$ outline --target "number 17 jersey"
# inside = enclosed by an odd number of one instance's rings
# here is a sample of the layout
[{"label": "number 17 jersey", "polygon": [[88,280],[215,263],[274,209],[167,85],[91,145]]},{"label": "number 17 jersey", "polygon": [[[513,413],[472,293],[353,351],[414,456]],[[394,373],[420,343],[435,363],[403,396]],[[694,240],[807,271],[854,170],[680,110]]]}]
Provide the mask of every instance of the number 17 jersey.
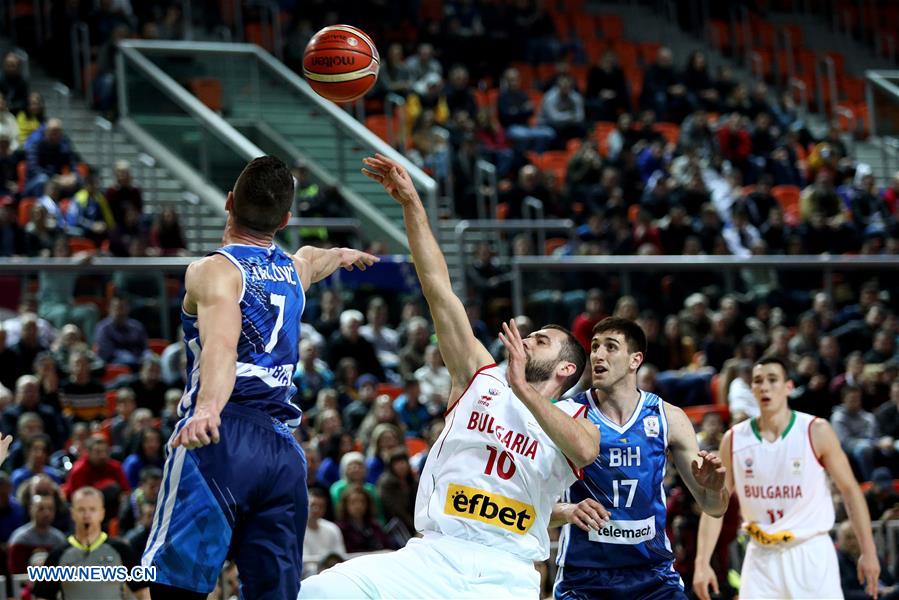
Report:
[{"label": "number 17 jersey", "polygon": [[592,389],[575,396],[574,401],[589,407],[587,416],[600,430],[601,441],[599,457],[584,469],[583,479],[574,483],[563,497],[563,501],[575,504],[592,497],[611,513],[611,520],[599,530],[587,532],[570,524],[563,526],[557,564],[566,568],[611,569],[641,567],[670,562],[674,557],[666,532],[666,496],[663,484],[665,472],[668,435],[668,426],[663,400],[654,394],[642,390],[634,412],[625,424],[619,425],[602,415]]},{"label": "number 17 jersey", "polygon": [[[415,528],[423,532],[434,532],[500,549],[525,560],[545,560],[549,555],[548,525],[553,505],[563,492],[580,474],[541,428],[529,410],[512,392],[502,371],[493,364],[479,370],[457,402],[448,408],[445,429],[430,451],[420,479],[415,508]],[[571,401],[559,401],[554,405],[574,418],[584,418],[587,408]]]}]

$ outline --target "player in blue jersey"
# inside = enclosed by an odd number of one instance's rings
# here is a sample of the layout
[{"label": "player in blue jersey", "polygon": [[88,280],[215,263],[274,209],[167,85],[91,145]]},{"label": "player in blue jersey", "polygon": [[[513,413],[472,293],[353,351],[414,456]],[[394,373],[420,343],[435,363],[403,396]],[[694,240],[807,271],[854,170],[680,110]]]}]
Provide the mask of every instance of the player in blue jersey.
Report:
[{"label": "player in blue jersey", "polygon": [[718,457],[699,450],[694,429],[683,411],[651,393],[636,388],[637,372],[643,362],[646,348],[646,335],[636,323],[620,318],[606,318],[594,327],[591,349],[592,388],[574,398],[589,407],[588,416],[600,430],[600,454],[592,464],[584,468],[584,478],[570,486],[554,509],[551,525],[564,524],[557,561],[558,571],[553,593],[557,599],[611,599],[626,598],[630,600],[686,598],[683,584],[673,565],[673,551],[666,534],[666,502],[663,484],[667,455],[670,451],[680,476],[704,512],[720,517],[726,510],[729,498],[724,487],[724,469]]},{"label": "player in blue jersey", "polygon": [[260,157],[247,164],[226,200],[227,219],[221,248],[187,267],[182,319],[188,361],[186,387],[178,408],[179,420],[171,437],[156,512],[142,562],[158,569],[151,594],[154,599],[206,598],[213,589],[225,558],[230,554],[238,565],[244,598],[263,599],[296,598],[300,585],[303,539],[307,517],[306,466],[302,450],[290,431],[300,423],[301,410],[291,401],[306,288],[341,267],[365,269],[378,258],[355,250],[302,248],[290,256],[273,243],[274,234],[288,223],[295,185],[288,167],[276,157]]}]

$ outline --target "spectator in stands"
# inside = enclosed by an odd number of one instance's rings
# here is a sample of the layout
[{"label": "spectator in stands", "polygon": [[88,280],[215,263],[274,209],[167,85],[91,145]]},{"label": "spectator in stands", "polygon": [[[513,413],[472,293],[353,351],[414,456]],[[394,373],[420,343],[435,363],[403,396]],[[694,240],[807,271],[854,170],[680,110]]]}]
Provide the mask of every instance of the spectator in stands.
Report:
[{"label": "spectator in stands", "polygon": [[831,419],[831,423],[837,436],[846,452],[851,458],[862,481],[869,480],[874,467],[874,461],[877,453],[875,442],[878,436],[878,429],[877,422],[873,414],[862,409],[862,390],[854,385],[846,385],[841,392],[841,404],[834,409]]},{"label": "spectator in stands", "polygon": [[129,484],[133,488],[137,488],[141,480],[141,473],[149,467],[162,468],[164,464],[164,452],[162,436],[158,429],[150,427],[141,429],[137,437],[137,447],[134,452],[128,455],[125,459],[122,466]]},{"label": "spectator in stands", "polygon": [[24,507],[26,513],[30,514],[33,502],[36,498],[45,496],[53,498],[55,509],[55,516],[51,525],[60,531],[67,532],[72,530],[72,521],[68,505],[62,493],[60,486],[45,474],[37,474],[19,487],[16,497],[20,505]]},{"label": "spectator in stands", "polygon": [[134,490],[123,502],[119,512],[119,520],[120,530],[126,531],[135,527],[141,519],[144,512],[144,507],[149,504],[155,507],[161,486],[163,475],[162,469],[157,467],[149,466],[140,471],[138,485]]},{"label": "spectator in stands", "polygon": [[366,374],[359,377],[356,381],[356,387],[357,391],[356,398],[345,407],[342,414],[343,423],[348,431],[355,432],[360,426],[366,417],[371,411],[377,396],[377,391],[378,381],[376,377],[370,374]]},{"label": "spectator in stands", "polygon": [[[37,218],[32,210],[32,221],[36,224],[32,230],[35,234],[42,230],[50,230],[54,235],[62,231],[66,226],[66,216],[62,211],[59,204],[61,197],[61,191],[58,179],[54,178],[46,182],[43,188],[43,195],[39,196],[36,204],[45,210],[45,215],[38,215],[45,218]],[[52,238],[49,243],[52,249]],[[25,232],[29,231],[27,227]]]},{"label": "spectator in stands", "polygon": [[303,554],[304,562],[317,562],[326,556],[332,554],[337,554],[344,558],[347,552],[344,544],[343,535],[339,527],[334,523],[325,519],[328,508],[328,495],[317,488],[309,488],[309,507],[306,534],[303,541]]},{"label": "spectator in stands", "polygon": [[67,437],[67,428],[64,422],[53,409],[40,403],[40,391],[38,379],[32,375],[23,375],[16,382],[14,404],[7,407],[3,410],[0,426],[4,434],[11,434],[18,429],[19,419],[26,413],[37,413],[43,425],[43,432],[50,436],[53,448],[60,448]]},{"label": "spectator in stands", "polygon": [[101,426],[102,430],[106,432],[112,447],[111,453],[117,458],[121,458],[128,454],[129,450],[128,442],[132,436],[131,425],[132,418],[136,409],[136,401],[134,391],[127,387],[122,387],[115,392],[115,415],[104,421]]},{"label": "spectator in stands", "polygon": [[758,403],[752,394],[751,387],[752,365],[751,361],[742,361],[737,368],[736,376],[732,381],[728,389],[727,400],[732,420],[735,423],[751,418],[758,417],[759,413]]},{"label": "spectator in stands", "polygon": [[891,515],[887,515],[887,519],[892,519],[898,516],[895,511],[899,510],[899,496],[894,488],[893,477],[888,467],[878,467],[872,471],[871,478],[872,485],[870,489],[865,492],[865,498],[872,520],[879,520],[884,518],[884,514],[890,511]]},{"label": "spectator in stands", "polygon": [[332,506],[338,506],[342,497],[350,486],[359,485],[370,498],[375,508],[374,514],[378,516],[381,512],[379,499],[375,487],[367,481],[367,473],[365,457],[361,452],[351,451],[344,454],[340,459],[340,479],[330,486],[329,490]]},{"label": "spectator in stands", "polygon": [[15,530],[10,537],[8,553],[9,561],[9,572],[13,574],[25,573],[31,556],[36,552],[48,552],[57,545],[65,542],[65,537],[63,533],[52,526],[56,513],[56,507],[53,495],[35,496],[30,502],[29,513],[30,518],[29,522]]},{"label": "spectator in stands", "polygon": [[177,212],[172,207],[166,207],[156,218],[150,231],[150,247],[155,249],[161,254],[165,256],[182,255],[186,252],[187,244]]},{"label": "spectator in stands", "polygon": [[702,51],[696,50],[689,55],[682,77],[683,84],[687,91],[689,101],[695,107],[714,112],[718,111],[720,96],[708,71],[708,67],[705,55]]},{"label": "spectator in stands", "polygon": [[708,412],[703,415],[700,427],[700,431],[697,434],[697,440],[701,451],[713,452],[717,452],[720,447],[721,440],[725,430],[725,426],[721,414],[717,412]]},{"label": "spectator in stands", "polygon": [[435,75],[441,79],[443,75],[443,68],[439,61],[434,57],[434,47],[429,43],[423,43],[418,46],[417,53],[406,59],[405,66],[413,87],[425,80],[430,75]]},{"label": "spectator in stands", "polygon": [[5,471],[0,471],[0,560],[2,560],[0,571],[8,577],[8,543],[13,532],[21,526],[28,522],[28,515],[22,506],[14,497],[9,476]]},{"label": "spectator in stands", "polygon": [[143,225],[140,213],[133,207],[129,205],[125,207],[125,211],[120,220],[116,220],[116,226],[109,234],[109,249],[113,256],[122,257],[129,257],[135,242],[143,243],[147,238],[147,232]]},{"label": "spectator in stands", "polygon": [[24,448],[25,446],[25,441],[33,437],[44,433],[44,424],[40,416],[35,412],[25,412],[15,421],[15,438],[9,449],[9,454],[5,465],[7,469],[14,470],[25,465],[26,457]]},{"label": "spectator in stands", "polygon": [[376,520],[375,504],[367,490],[358,484],[348,486],[337,504],[337,524],[342,533],[347,552],[352,553],[394,549],[394,544],[384,532]]},{"label": "spectator in stands", "polygon": [[297,395],[294,400],[306,412],[314,406],[321,391],[334,386],[334,375],[325,362],[318,357],[318,347],[311,340],[301,340],[299,348],[300,360],[294,378],[294,383],[297,387]]},{"label": "spectator in stands", "polygon": [[416,490],[418,485],[418,479],[412,469],[409,460],[409,456],[404,448],[397,448],[389,453],[387,460],[387,467],[378,480],[377,486],[385,511],[385,518],[389,524],[391,519],[398,519],[405,529],[403,544],[415,533],[414,519]]},{"label": "spectator in stands", "polygon": [[0,90],[8,105],[8,109],[14,113],[24,110],[29,96],[29,85],[23,74],[22,60],[19,55],[14,52],[8,52],[4,58],[3,63],[3,71],[0,77]]},{"label": "spectator in stands", "polygon": [[95,341],[97,348],[98,354],[105,362],[129,365],[133,367],[139,364],[147,351],[147,336],[145,328],[139,321],[129,318],[129,301],[123,297],[117,296],[110,301],[109,308],[109,316],[98,324],[95,335]]},{"label": "spectator in stands", "polygon": [[[402,426],[398,424],[389,422],[380,422],[370,430],[371,432],[367,439],[366,477],[365,482],[374,485],[386,468],[390,453],[403,446]],[[382,414],[392,414],[395,420],[396,416],[396,411],[379,411],[379,421]],[[379,397],[377,409],[381,407],[383,397]],[[380,498],[376,496],[376,500],[380,508]]]},{"label": "spectator in stands", "polygon": [[[25,374],[31,373],[36,356],[48,348],[43,344],[39,335],[38,324],[38,316],[32,313],[26,313],[20,317],[21,326],[19,339],[16,343],[12,345],[11,349],[15,357],[15,370],[17,378]],[[8,332],[10,327],[5,327]]]},{"label": "spectator in stands", "polygon": [[877,408],[875,412],[876,419],[881,437],[878,444],[881,448],[885,448],[887,451],[892,448],[899,450],[897,443],[899,439],[899,380],[890,383],[889,400]]},{"label": "spectator in stands", "polygon": [[63,490],[69,498],[82,487],[89,486],[97,488],[103,495],[107,514],[111,516],[115,514],[120,502],[120,496],[130,493],[130,486],[120,463],[109,456],[109,443],[102,435],[94,434],[89,439],[87,443],[87,452],[73,465],[67,481],[63,486]]},{"label": "spectator in stands", "polygon": [[113,214],[103,193],[98,189],[96,175],[93,170],[89,170],[84,179],[84,185],[74,196],[68,206],[68,210],[65,216],[69,231],[74,235],[91,239],[97,246],[108,237],[109,231],[115,227]]},{"label": "spectator in stands", "polygon": [[[10,154],[18,149],[19,145],[19,128],[15,117],[8,107],[5,97],[0,93],[0,139],[5,139],[9,142],[8,150]],[[13,170],[13,175],[16,173]]]},{"label": "spectator in stands", "polygon": [[[75,303],[75,292],[79,274],[77,269],[66,272],[49,272],[43,271],[38,273],[38,293],[40,300],[38,315],[52,324],[56,329],[70,323],[75,324],[85,331],[93,332],[99,319],[100,312],[98,306],[92,303]],[[81,262],[89,262],[91,255],[87,252],[79,252],[73,255],[67,240],[63,237],[56,237],[53,242],[52,257],[57,258],[72,258]]]},{"label": "spectator in stands", "polygon": [[851,215],[834,188],[832,172],[823,169],[818,172],[814,183],[802,191],[800,203],[800,212],[803,223],[803,238],[807,249],[816,253],[830,250],[839,252],[854,247],[854,231],[849,222]]},{"label": "spectator in stands", "polygon": [[413,81],[411,70],[405,65],[403,54],[403,46],[399,43],[392,43],[388,48],[385,58],[380,68],[375,91],[382,96],[392,93],[404,97],[410,92]]},{"label": "spectator in stands", "polygon": [[24,246],[24,242],[23,233],[16,220],[15,214],[8,204],[4,203],[2,197],[0,197],[0,257],[9,257],[23,254]]},{"label": "spectator in stands", "polygon": [[505,129],[507,135],[519,151],[531,150],[540,153],[548,149],[555,136],[554,130],[550,127],[543,125],[531,125],[530,122],[535,113],[535,108],[529,95],[521,86],[521,79],[519,71],[513,67],[505,71],[503,80],[497,100],[497,111],[500,123]]},{"label": "spectator in stands", "polygon": [[162,381],[162,368],[160,360],[156,355],[144,357],[141,363],[141,367],[138,377],[129,386],[134,391],[137,407],[149,409],[154,416],[159,416],[164,406],[164,399],[168,386]]},{"label": "spectator in stands", "polygon": [[399,355],[400,359],[400,374],[405,379],[413,377],[416,370],[424,366],[424,353],[430,342],[430,335],[428,323],[423,317],[415,317],[408,322],[408,330],[407,341],[405,345],[400,351]]},{"label": "spectator in stands", "polygon": [[718,129],[717,136],[721,155],[743,174],[744,178],[748,178],[753,169],[750,160],[753,150],[752,141],[747,122],[739,112],[732,112],[727,118],[725,124]]},{"label": "spectator in stands", "polygon": [[32,143],[30,139],[25,148],[27,164],[26,173],[26,184],[24,195],[29,196],[37,196],[49,180],[55,176],[66,176],[63,180],[66,188],[76,186],[78,181],[77,176],[78,156],[75,152],[70,141],[63,131],[63,124],[58,118],[50,118],[45,125],[35,133],[37,137]]},{"label": "spectator in stands", "polygon": [[427,426],[433,416],[429,410],[421,393],[421,388],[417,379],[408,379],[404,382],[403,391],[394,401],[394,409],[405,427],[407,437],[422,437]]},{"label": "spectator in stands", "polygon": [[463,111],[473,118],[476,115],[478,110],[474,95],[470,86],[468,69],[462,65],[456,65],[451,68],[444,93],[450,114],[454,114],[458,111]]},{"label": "spectator in stands", "polygon": [[129,529],[125,529],[120,526],[120,530],[125,532],[122,537],[136,554],[142,553],[146,546],[151,530],[157,502],[147,501],[141,505],[141,512],[140,517],[136,525]]},{"label": "spectator in stands", "polygon": [[556,145],[562,145],[570,139],[583,137],[585,133],[584,123],[585,119],[584,99],[574,87],[573,79],[569,76],[565,75],[559,77],[556,85],[543,96],[540,114],[540,123],[554,129]]},{"label": "spectator in stands", "polygon": [[60,396],[60,402],[65,415],[75,420],[88,421],[106,416],[106,410],[105,387],[92,375],[90,359],[84,352],[73,351],[69,359],[69,369],[70,377],[62,386]]},{"label": "spectator in stands", "polygon": [[886,362],[892,358],[895,354],[895,333],[880,328],[874,335],[872,348],[864,356],[864,362],[867,364],[881,364]]},{"label": "spectator in stands", "polygon": [[44,473],[58,484],[63,484],[65,475],[57,469],[48,464],[51,451],[51,438],[45,434],[36,434],[24,440],[23,444],[25,457],[25,465],[13,471],[10,479],[14,493],[22,483],[39,473]]},{"label": "spectator in stands", "polygon": [[451,378],[442,358],[439,348],[436,344],[431,344],[425,349],[424,358],[425,364],[414,372],[414,377],[419,383],[423,399],[427,406],[436,414],[444,412],[447,404],[451,388]]},{"label": "spectator in stands", "polygon": [[24,146],[34,132],[41,128],[45,122],[46,118],[44,101],[42,96],[37,92],[33,92],[28,94],[26,106],[23,109],[12,111],[16,116],[16,121],[18,129],[18,136],[17,141],[20,146]]},{"label": "spectator in stands", "polygon": [[[858,541],[849,520],[838,523],[836,541],[838,562],[842,591],[846,600],[866,600],[870,598],[863,584],[859,583],[858,568],[857,564],[861,553]],[[883,569],[880,574],[880,578],[877,584],[878,597],[882,600],[899,600],[899,588],[888,569]],[[887,564],[883,560],[881,564]]]},{"label": "spectator in stands", "polygon": [[340,329],[331,338],[328,345],[328,364],[335,367],[341,359],[348,357],[355,359],[360,373],[367,373],[376,376],[380,382],[384,380],[384,372],[378,360],[374,346],[367,340],[361,336],[360,329],[364,319],[362,313],[356,310],[346,310],[340,314]]},{"label": "spectator in stands", "polygon": [[115,26],[108,41],[100,47],[97,58],[97,73],[92,83],[93,91],[93,107],[109,118],[114,118],[117,98],[115,71],[116,67],[116,57],[118,53],[118,43],[128,37],[131,31],[129,26],[123,23]]},{"label": "spectator in stands", "polygon": [[665,121],[681,122],[689,111],[689,103],[687,95],[687,89],[683,84],[673,66],[673,57],[670,49],[663,46],[658,50],[655,63],[645,70],[640,104],[642,108],[650,108]]},{"label": "spectator in stands", "polygon": [[132,208],[140,215],[143,210],[143,199],[141,189],[134,185],[130,163],[125,160],[117,160],[114,166],[115,184],[107,189],[105,195],[113,215],[113,219],[117,224],[124,222],[127,209]]},{"label": "spectator in stands", "polygon": [[598,63],[591,66],[588,72],[585,96],[587,118],[592,121],[598,120],[605,121],[615,121],[621,112],[628,112],[632,109],[628,84],[623,71],[618,63],[617,56],[613,50],[606,50]]},{"label": "spectator in stands", "polygon": [[374,346],[378,360],[383,367],[389,369],[396,369],[398,364],[399,337],[396,331],[387,325],[389,315],[387,304],[382,297],[375,296],[370,300],[366,311],[368,323],[359,328],[359,334]]},{"label": "spectator in stands", "polygon": [[732,214],[732,218],[730,223],[726,224],[721,234],[724,238],[729,250],[731,254],[744,258],[747,258],[752,255],[751,249],[756,246],[759,242],[762,242],[760,233],[750,221],[748,212],[744,207],[736,206]]}]

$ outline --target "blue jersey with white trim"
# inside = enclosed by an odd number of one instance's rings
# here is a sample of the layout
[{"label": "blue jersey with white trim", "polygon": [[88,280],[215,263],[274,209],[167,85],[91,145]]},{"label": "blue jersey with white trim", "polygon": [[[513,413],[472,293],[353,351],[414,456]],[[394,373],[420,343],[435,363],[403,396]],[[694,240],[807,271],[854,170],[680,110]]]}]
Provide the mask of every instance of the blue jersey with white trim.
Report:
[{"label": "blue jersey with white trim", "polygon": [[[237,349],[236,381],[229,402],[260,409],[290,427],[299,427],[302,411],[291,402],[296,392],[292,379],[298,360],[298,347],[300,336],[300,323],[305,303],[305,295],[292,258],[274,245],[267,248],[233,244],[221,248],[213,252],[227,258],[240,270],[243,282],[240,304],[242,323]],[[178,408],[179,418],[193,413],[200,384],[200,355],[202,350],[198,328],[206,325],[198,322],[197,316],[182,311],[182,323],[187,351],[187,385]]]},{"label": "blue jersey with white trim", "polygon": [[668,427],[662,399],[651,393],[643,391],[633,414],[625,425],[618,425],[603,415],[595,400],[594,389],[575,396],[574,401],[589,406],[588,417],[601,431],[600,452],[595,461],[583,469],[584,478],[574,483],[563,495],[563,502],[577,503],[592,497],[611,512],[611,521],[599,530],[588,533],[570,523],[563,527],[557,564],[566,567],[597,569],[631,568],[673,561],[672,549],[666,533],[666,496],[663,484],[666,462]]}]

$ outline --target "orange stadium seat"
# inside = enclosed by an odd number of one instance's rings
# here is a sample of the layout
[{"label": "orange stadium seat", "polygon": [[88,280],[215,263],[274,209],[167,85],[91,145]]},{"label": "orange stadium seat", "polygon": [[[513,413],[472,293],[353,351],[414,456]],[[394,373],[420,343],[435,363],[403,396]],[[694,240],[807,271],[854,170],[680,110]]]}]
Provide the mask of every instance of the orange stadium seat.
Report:
[{"label": "orange stadium seat", "polygon": [[428,449],[428,443],[423,439],[416,437],[407,437],[405,440],[405,445],[409,458]]},{"label": "orange stadium seat", "polygon": [[386,142],[389,142],[388,125],[387,117],[384,115],[370,115],[365,118],[365,126],[379,137]]},{"label": "orange stadium seat", "polygon": [[25,227],[30,220],[32,210],[38,199],[34,197],[27,197],[20,200],[18,208],[18,222],[21,227]]},{"label": "orange stadium seat", "polygon": [[101,383],[107,384],[124,375],[132,374],[131,368],[125,365],[112,363],[107,365],[104,374],[101,378]]},{"label": "orange stadium seat", "polygon": [[800,200],[801,190],[798,186],[790,185],[779,185],[772,188],[771,193],[778,202],[783,210],[786,217],[794,223],[798,223],[800,219]]},{"label": "orange stadium seat", "polygon": [[388,395],[391,399],[395,399],[397,397],[402,394],[403,389],[399,386],[394,385],[385,383],[379,383],[376,390],[377,395]]},{"label": "orange stadium seat", "polygon": [[720,415],[725,424],[730,420],[730,415],[728,407],[724,405],[710,405],[703,405],[683,407],[684,412],[694,425],[699,425],[706,414],[711,413],[716,413]]},{"label": "orange stadium seat", "polygon": [[147,341],[147,345],[149,349],[157,355],[161,355],[164,350],[171,344],[168,340],[160,338],[149,338]]},{"label": "orange stadium seat", "polygon": [[624,23],[620,15],[608,14],[610,15],[600,15],[595,18],[599,29],[605,39],[612,40],[618,40],[622,39],[624,32]]},{"label": "orange stadium seat", "polygon": [[273,50],[273,42],[274,36],[270,26],[264,26],[260,23],[250,23],[245,25],[244,32],[246,42],[258,45],[271,53]]},{"label": "orange stadium seat", "polygon": [[73,254],[79,252],[96,252],[97,246],[94,241],[86,238],[78,237],[70,237],[68,240],[69,249]]},{"label": "orange stadium seat", "polygon": [[211,110],[217,112],[221,112],[223,107],[223,93],[222,84],[219,79],[211,77],[199,77],[188,80],[188,87],[193,94],[205,105]]},{"label": "orange stadium seat", "polygon": [[678,143],[680,132],[679,124],[666,122],[658,122],[653,125],[653,130],[662,134],[665,138],[667,142],[674,144]]}]

